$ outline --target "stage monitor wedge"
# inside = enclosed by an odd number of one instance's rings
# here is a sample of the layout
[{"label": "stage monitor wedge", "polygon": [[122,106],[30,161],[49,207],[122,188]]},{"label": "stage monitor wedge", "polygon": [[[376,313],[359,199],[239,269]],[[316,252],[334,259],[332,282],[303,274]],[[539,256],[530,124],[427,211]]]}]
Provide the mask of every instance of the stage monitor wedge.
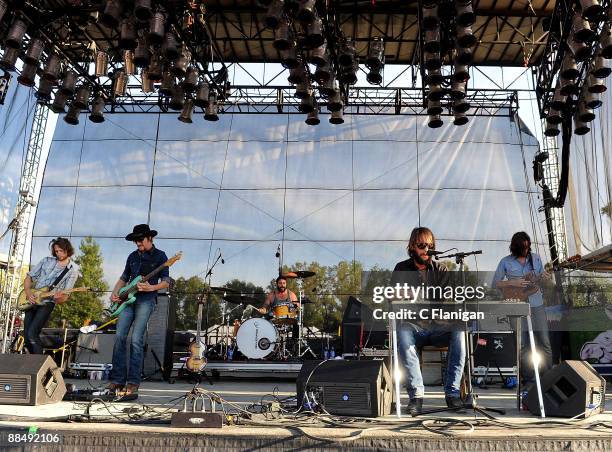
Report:
[{"label": "stage monitor wedge", "polygon": [[0,354],[0,404],[7,405],[27,405],[31,406],[54,403],[61,401],[67,391],[60,369],[50,356],[42,355],[16,354]]}]

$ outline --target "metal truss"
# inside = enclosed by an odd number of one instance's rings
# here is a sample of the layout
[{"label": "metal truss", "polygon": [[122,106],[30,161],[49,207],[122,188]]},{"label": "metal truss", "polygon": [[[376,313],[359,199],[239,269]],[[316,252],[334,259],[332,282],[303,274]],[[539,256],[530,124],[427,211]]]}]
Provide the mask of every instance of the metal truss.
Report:
[{"label": "metal truss", "polygon": [[0,352],[5,353],[9,352],[13,332],[14,320],[18,312],[16,308],[17,297],[22,287],[24,258],[31,217],[34,191],[37,186],[37,179],[49,109],[45,106],[37,103],[34,110],[31,132],[26,153],[23,164],[19,190],[19,199],[16,207],[14,219],[10,224],[11,237],[7,262],[7,270],[4,276],[0,296],[0,325],[2,333],[2,347]]}]

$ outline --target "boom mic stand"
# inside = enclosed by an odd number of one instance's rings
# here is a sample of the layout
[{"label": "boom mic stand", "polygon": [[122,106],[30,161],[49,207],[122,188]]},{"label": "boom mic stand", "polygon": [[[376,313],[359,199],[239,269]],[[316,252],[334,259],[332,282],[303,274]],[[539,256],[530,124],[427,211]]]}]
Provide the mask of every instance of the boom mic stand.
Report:
[{"label": "boom mic stand", "polygon": [[[457,412],[466,409],[470,409],[490,419],[496,419],[486,411],[490,411],[503,415],[507,412],[503,409],[497,408],[493,408],[482,406],[477,403],[477,396],[474,392],[474,388],[472,383],[473,373],[473,356],[472,343],[467,320],[464,324],[464,338],[466,346],[466,364],[465,368],[466,372],[467,388],[466,400],[461,407],[453,408],[444,408],[428,410],[424,410],[420,415],[424,415],[448,411]],[[461,283],[465,288],[465,274],[464,261],[466,256],[482,254],[482,250],[467,252],[458,252],[453,254],[442,256],[436,256],[436,259],[441,258],[455,258],[455,262],[459,265],[459,271],[461,275]],[[467,309],[467,300],[463,300],[463,306],[465,312]]]}]

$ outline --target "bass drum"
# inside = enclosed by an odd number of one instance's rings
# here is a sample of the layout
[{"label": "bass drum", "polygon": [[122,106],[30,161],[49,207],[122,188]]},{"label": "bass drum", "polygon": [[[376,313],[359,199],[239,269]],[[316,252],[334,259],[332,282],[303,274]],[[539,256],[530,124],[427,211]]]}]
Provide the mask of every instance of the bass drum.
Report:
[{"label": "bass drum", "polygon": [[261,318],[251,318],[242,323],[239,328],[236,337],[237,346],[239,351],[248,358],[253,359],[261,359],[267,357],[273,353],[277,348],[279,336],[277,329],[271,322]]}]

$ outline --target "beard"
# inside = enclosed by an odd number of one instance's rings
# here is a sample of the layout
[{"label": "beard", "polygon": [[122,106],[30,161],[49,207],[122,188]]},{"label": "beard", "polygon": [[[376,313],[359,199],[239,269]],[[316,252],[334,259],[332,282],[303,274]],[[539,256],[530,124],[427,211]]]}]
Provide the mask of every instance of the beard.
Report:
[{"label": "beard", "polygon": [[416,262],[421,265],[427,265],[429,262],[429,257],[427,256],[422,256],[416,252],[411,252],[411,256],[415,261]]},{"label": "beard", "polygon": [[277,291],[280,293],[284,293],[286,290],[286,288],[281,288],[277,287]]}]

